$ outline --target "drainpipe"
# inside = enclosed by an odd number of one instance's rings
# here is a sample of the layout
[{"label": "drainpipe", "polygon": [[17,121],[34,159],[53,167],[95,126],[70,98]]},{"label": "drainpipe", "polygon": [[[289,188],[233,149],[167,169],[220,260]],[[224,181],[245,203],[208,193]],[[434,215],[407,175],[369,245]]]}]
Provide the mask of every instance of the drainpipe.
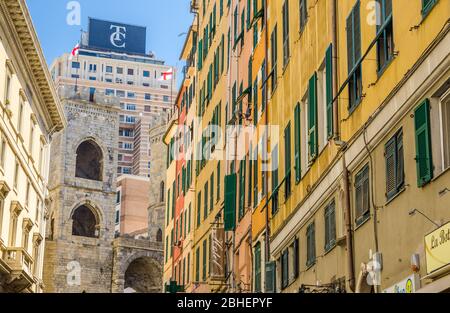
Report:
[{"label": "drainpipe", "polygon": [[338,43],[337,38],[337,25],[338,27],[337,18],[337,5],[338,0],[331,0],[331,5],[332,27],[332,60],[333,82],[333,94],[335,99],[333,103],[333,132],[334,132],[333,136],[335,140],[339,140],[340,138],[339,110],[338,103],[338,98],[336,97],[338,90],[338,66],[337,62],[338,58],[338,49],[337,47]]},{"label": "drainpipe", "polygon": [[345,159],[345,151],[342,154],[343,177],[344,191],[344,199],[343,203],[345,215],[346,237],[346,245],[347,267],[347,292],[354,292],[355,288],[355,279],[354,262],[353,239],[352,223],[351,214],[350,204],[349,179],[349,174]]},{"label": "drainpipe", "polygon": [[[267,26],[268,18],[268,0],[264,0],[264,24],[265,32],[264,30],[265,42],[265,76],[267,80],[268,74],[268,24]],[[265,262],[269,262],[270,258],[270,236],[269,213],[269,207],[267,204],[265,212]],[[268,109],[269,111],[268,100],[268,93],[266,87],[266,105],[265,114],[266,124],[268,124],[269,118]],[[262,182],[266,191],[268,190],[268,175],[265,176],[266,180]],[[266,132],[266,149],[268,149],[269,143],[269,137]]]}]

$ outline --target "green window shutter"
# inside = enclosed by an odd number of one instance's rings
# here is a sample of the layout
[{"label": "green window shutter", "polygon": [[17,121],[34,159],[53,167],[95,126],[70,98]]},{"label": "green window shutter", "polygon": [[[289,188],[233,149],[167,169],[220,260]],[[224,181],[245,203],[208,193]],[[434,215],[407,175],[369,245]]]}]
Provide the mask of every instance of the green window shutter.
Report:
[{"label": "green window shutter", "polygon": [[422,0],[422,15],[427,15],[430,10],[431,12],[431,10],[433,6],[437,1],[438,0]]},{"label": "green window shutter", "polygon": [[207,272],[207,240],[204,240],[203,243],[203,254],[202,275],[203,281],[206,281],[207,275],[206,276]]},{"label": "green window shutter", "polygon": [[258,122],[258,92],[257,77],[253,83],[253,122],[254,126],[256,126]]},{"label": "green window shutter", "polygon": [[184,166],[182,169],[182,190],[184,196],[186,193],[186,169]]},{"label": "green window shutter", "polygon": [[255,268],[254,289],[255,292],[261,292],[261,243],[259,242],[255,245],[254,254],[254,263],[255,261],[254,268]]},{"label": "green window shutter", "polygon": [[276,262],[272,261],[274,262],[270,262],[266,263],[265,270],[266,274],[265,283],[265,292],[268,293],[275,293],[276,291]]},{"label": "green window shutter", "polygon": [[189,204],[188,213],[188,226],[187,231],[190,232],[191,228],[191,204]]},{"label": "green window shutter", "polygon": [[198,47],[198,52],[197,50],[198,56],[198,69],[200,70],[202,69],[203,55],[202,56],[203,50],[203,40],[201,40],[203,39],[199,40]]},{"label": "green window shutter", "polygon": [[285,199],[288,199],[291,194],[292,190],[291,189],[291,124],[289,121],[288,125],[285,130],[284,134],[285,144],[284,142],[285,148],[285,171],[284,175],[285,179]]},{"label": "green window shutter", "polygon": [[201,192],[199,192],[197,196],[197,229],[200,225],[201,221]]},{"label": "green window shutter", "polygon": [[299,183],[301,179],[301,157],[300,152],[301,148],[301,135],[300,114],[300,105],[298,102],[295,108],[294,114],[295,126],[294,124],[295,130],[294,138],[295,142],[295,172],[296,182]]},{"label": "green window shutter", "polygon": [[199,282],[200,280],[200,250],[201,249],[197,248],[196,253],[196,271],[195,275],[196,274],[195,278],[196,282]]},{"label": "green window shutter", "polygon": [[208,208],[212,211],[214,207],[214,172],[211,176],[210,185],[210,208]]},{"label": "green window shutter", "polygon": [[397,193],[396,182],[396,141],[394,136],[386,145],[385,148],[386,176],[386,195],[389,200]]},{"label": "green window shutter", "polygon": [[431,181],[433,177],[433,167],[431,147],[430,124],[430,103],[427,98],[420,106],[416,108],[414,115],[415,126],[416,148],[416,156],[417,170],[418,186],[422,187]]},{"label": "green window shutter", "polygon": [[204,204],[203,202],[204,208],[204,219],[206,219],[207,218],[209,213],[208,204],[209,204],[208,199],[209,194],[208,193],[208,182],[205,183],[204,192]]},{"label": "green window shutter", "polygon": [[216,195],[218,201],[220,198],[220,188],[221,174],[220,161],[218,162],[217,171],[217,190]]},{"label": "green window shutter", "polygon": [[245,199],[245,185],[246,165],[246,161],[245,159],[240,161],[240,173],[239,192],[239,219],[243,218],[244,213]]},{"label": "green window shutter", "polygon": [[176,205],[175,207],[176,201],[176,186],[175,182],[173,182],[172,191],[172,215],[171,213],[172,220],[175,216],[175,209]]},{"label": "green window shutter", "polygon": [[326,109],[327,117],[326,115],[327,123],[327,133],[329,139],[333,136],[333,83],[332,57],[332,45],[330,45],[326,53]]},{"label": "green window shutter", "polygon": [[170,206],[171,192],[170,187],[167,194],[166,214],[166,226],[168,226],[170,219]]},{"label": "green window shutter", "polygon": [[309,150],[310,160],[314,160],[317,156],[318,152],[318,143],[317,120],[317,73],[314,73],[309,82],[309,94],[308,106],[309,108],[308,113],[309,145]]},{"label": "green window shutter", "polygon": [[232,174],[225,177],[225,198],[224,219],[224,223],[225,231],[232,231],[235,229],[236,221],[236,190],[237,178],[236,174]]},{"label": "green window shutter", "polygon": [[254,169],[253,174],[254,176],[253,181],[254,179],[253,188],[253,200],[254,206],[255,208],[258,204],[258,148],[256,148],[254,154],[254,163],[253,161]]}]

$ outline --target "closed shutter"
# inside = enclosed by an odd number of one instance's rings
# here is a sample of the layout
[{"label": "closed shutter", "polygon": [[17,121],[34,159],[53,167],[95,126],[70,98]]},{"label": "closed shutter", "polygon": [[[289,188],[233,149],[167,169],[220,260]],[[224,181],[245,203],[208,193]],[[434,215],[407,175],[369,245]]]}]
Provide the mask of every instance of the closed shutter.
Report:
[{"label": "closed shutter", "polygon": [[224,225],[225,231],[232,231],[235,229],[236,221],[236,188],[237,178],[236,174],[232,174],[225,177],[225,197],[224,220]]},{"label": "closed shutter", "polygon": [[433,165],[432,162],[431,145],[430,128],[430,115],[429,117],[430,105],[428,98],[416,109],[414,114],[415,126],[416,148],[416,156],[417,170],[418,186],[422,187],[431,181],[432,177],[433,177],[432,172]]},{"label": "closed shutter", "polygon": [[268,293],[275,293],[276,291],[276,263],[274,262],[267,262],[265,268],[266,275],[265,280],[265,292]]},{"label": "closed shutter", "polygon": [[361,173],[360,173],[355,176],[355,212],[357,223],[357,225],[360,218],[361,218],[363,209],[362,210],[363,204],[362,186],[361,177]]},{"label": "closed shutter", "polygon": [[198,47],[198,57],[197,55],[198,61],[197,59],[198,63],[198,70],[200,70],[202,69],[203,55],[202,57],[203,49],[203,40],[201,40],[203,39],[199,40]]},{"label": "closed shutter", "polygon": [[333,81],[332,58],[332,45],[330,45],[326,53],[326,105],[327,133],[329,139],[333,136]]},{"label": "closed shutter", "polygon": [[241,160],[240,169],[239,198],[239,218],[242,218],[244,214],[245,198],[245,185],[246,165],[246,160],[244,159],[245,160]]},{"label": "closed shutter", "polygon": [[208,182],[205,183],[204,192],[204,218],[205,220],[208,216],[209,212],[208,205],[209,205],[208,198],[209,195],[208,190]]},{"label": "closed shutter", "polygon": [[360,1],[358,0],[353,10],[354,20],[354,60],[355,64],[360,60],[361,56],[361,36],[360,9]]},{"label": "closed shutter", "polygon": [[217,200],[221,199],[220,198],[220,190],[221,174],[220,161],[218,162],[217,171]]},{"label": "closed shutter", "polygon": [[282,272],[282,289],[286,288],[288,286],[289,282],[289,251],[287,248],[282,254],[281,260]]},{"label": "closed shutter", "polygon": [[294,252],[293,259],[293,271],[294,279],[298,278],[299,274],[299,239],[297,238],[295,238],[293,245],[293,254]]},{"label": "closed shutter", "polygon": [[351,72],[355,63],[354,61],[354,57],[353,36],[353,12],[351,12],[351,13],[347,19],[346,22],[347,43],[347,53],[348,73],[350,73]]},{"label": "closed shutter", "polygon": [[202,275],[203,281],[206,281],[207,273],[207,240],[204,240],[203,243],[203,262],[202,267],[203,271]]},{"label": "closed shutter", "polygon": [[201,192],[199,192],[197,196],[197,229],[200,225],[201,221]]},{"label": "closed shutter", "polygon": [[255,79],[255,80],[253,83],[253,124],[256,126],[258,122],[258,90],[257,79]]},{"label": "closed shutter", "polygon": [[256,148],[254,154],[255,161],[254,162],[254,169],[253,173],[254,177],[253,196],[253,203],[255,208],[258,204],[258,148]]},{"label": "closed shutter", "polygon": [[397,169],[396,181],[397,191],[404,187],[404,180],[405,176],[404,171],[404,162],[403,141],[403,134],[401,131],[397,136],[397,148],[396,146],[397,152],[397,166],[396,171]]},{"label": "closed shutter", "polygon": [[300,154],[301,140],[301,135],[300,114],[300,104],[297,104],[295,108],[294,116],[295,124],[294,126],[295,130],[294,138],[295,142],[295,168],[296,182],[299,183],[301,179],[301,158]]},{"label": "closed shutter", "polygon": [[291,192],[291,126],[290,121],[289,123],[285,130],[285,176],[284,174],[285,180],[285,197],[286,199],[290,196]]},{"label": "closed shutter", "polygon": [[386,195],[388,199],[393,198],[391,197],[397,193],[396,182],[396,158],[395,160],[396,152],[396,141],[394,136],[386,145],[385,150],[386,172]]},{"label": "closed shutter", "polygon": [[309,82],[309,96],[308,100],[309,108],[308,116],[309,126],[309,148],[310,160],[314,160],[317,156],[318,152],[318,147],[317,142],[318,144],[317,120],[317,75],[318,74],[314,73]]},{"label": "closed shutter", "polygon": [[255,247],[255,256],[254,260],[255,264],[254,263],[255,269],[255,280],[254,291],[257,292],[261,292],[261,246],[260,242],[258,242]]},{"label": "closed shutter", "polygon": [[210,211],[212,211],[214,207],[214,189],[215,191],[214,186],[214,172],[211,176],[210,187]]}]

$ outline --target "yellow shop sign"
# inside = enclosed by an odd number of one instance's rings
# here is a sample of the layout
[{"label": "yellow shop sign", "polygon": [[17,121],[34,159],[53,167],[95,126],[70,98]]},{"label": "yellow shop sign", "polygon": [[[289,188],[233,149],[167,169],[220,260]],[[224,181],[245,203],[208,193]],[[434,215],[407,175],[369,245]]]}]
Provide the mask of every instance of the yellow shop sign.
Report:
[{"label": "yellow shop sign", "polygon": [[449,264],[450,264],[450,222],[437,229],[425,237],[426,262],[427,272],[429,274]]}]

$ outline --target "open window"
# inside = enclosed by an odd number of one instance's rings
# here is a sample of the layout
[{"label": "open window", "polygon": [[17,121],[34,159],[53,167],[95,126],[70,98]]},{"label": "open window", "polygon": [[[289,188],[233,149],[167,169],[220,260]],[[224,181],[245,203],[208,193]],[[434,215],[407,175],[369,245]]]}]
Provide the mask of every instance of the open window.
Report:
[{"label": "open window", "polygon": [[72,235],[76,236],[92,238],[98,238],[99,234],[98,229],[98,221],[96,216],[92,210],[84,205],[77,208],[74,212],[72,216]]},{"label": "open window", "polygon": [[76,177],[90,180],[101,181],[102,179],[103,157],[102,152],[100,148],[93,140],[88,140],[80,144],[76,152]]}]

